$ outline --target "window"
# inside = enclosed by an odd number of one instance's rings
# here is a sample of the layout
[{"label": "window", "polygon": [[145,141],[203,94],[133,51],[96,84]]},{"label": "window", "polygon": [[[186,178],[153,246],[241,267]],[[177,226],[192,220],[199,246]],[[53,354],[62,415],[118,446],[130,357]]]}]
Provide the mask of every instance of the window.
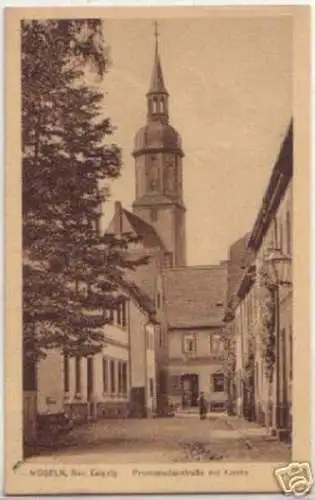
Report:
[{"label": "window", "polygon": [[125,327],[127,323],[127,304],[125,299],[122,303],[122,326]]},{"label": "window", "polygon": [[157,99],[158,98],[154,97],[153,102],[153,113],[157,113],[158,111]]},{"label": "window", "polygon": [[111,308],[109,311],[109,318],[112,323],[114,320],[114,309]]},{"label": "window", "polygon": [[188,336],[187,335],[184,339],[184,352],[189,355],[191,355],[195,353],[196,351],[196,340],[194,336],[192,335]]},{"label": "window", "polygon": [[89,398],[93,393],[94,384],[93,373],[93,358],[92,356],[88,356],[87,359],[87,394]]},{"label": "window", "polygon": [[163,339],[162,330],[159,326],[158,330],[159,338],[159,344],[161,347],[163,343]]},{"label": "window", "polygon": [[213,392],[224,392],[224,374],[218,373],[212,375],[212,378]]},{"label": "window", "polygon": [[115,364],[114,360],[111,360],[110,363],[110,374],[111,392],[112,394],[115,393],[116,385],[115,368]]},{"label": "window", "polygon": [[69,392],[69,358],[66,354],[64,357],[64,392],[67,393]]},{"label": "window", "polygon": [[122,392],[125,396],[127,393],[127,362],[123,362],[122,367]]},{"label": "window", "polygon": [[81,392],[81,358],[80,356],[76,356],[75,361],[75,390],[77,394],[80,394]]},{"label": "window", "polygon": [[217,334],[214,334],[210,335],[210,352],[213,353],[223,353],[224,349],[224,343],[221,337],[221,335]]},{"label": "window", "polygon": [[121,325],[121,315],[122,317],[121,313],[122,311],[121,304],[118,304],[116,311],[117,313],[117,324],[120,325]]},{"label": "window", "polygon": [[103,392],[106,393],[108,392],[108,362],[107,358],[104,357],[103,360]]},{"label": "window", "polygon": [[150,397],[153,397],[154,395],[154,385],[153,380],[151,377],[149,380],[149,389]]},{"label": "window", "polygon": [[118,361],[118,393],[121,394],[122,392],[122,362],[120,361]]},{"label": "window", "polygon": [[118,390],[119,394],[127,395],[127,362],[123,361],[119,361],[118,364]]}]

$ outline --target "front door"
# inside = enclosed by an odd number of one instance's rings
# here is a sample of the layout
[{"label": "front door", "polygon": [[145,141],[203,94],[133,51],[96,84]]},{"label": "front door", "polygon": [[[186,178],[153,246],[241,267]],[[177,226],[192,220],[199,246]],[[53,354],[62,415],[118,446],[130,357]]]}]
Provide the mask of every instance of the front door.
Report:
[{"label": "front door", "polygon": [[198,405],[199,387],[199,379],[197,374],[185,374],[181,377],[182,399],[182,405],[185,409],[185,407],[195,407]]}]

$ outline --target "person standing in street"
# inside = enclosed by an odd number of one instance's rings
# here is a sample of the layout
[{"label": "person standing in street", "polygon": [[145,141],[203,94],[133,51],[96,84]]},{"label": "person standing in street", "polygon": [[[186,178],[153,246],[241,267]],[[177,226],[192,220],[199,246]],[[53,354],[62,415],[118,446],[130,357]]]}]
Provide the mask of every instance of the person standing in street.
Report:
[{"label": "person standing in street", "polygon": [[200,420],[202,420],[206,419],[207,411],[207,402],[204,395],[204,391],[200,393],[199,402],[199,408]]}]

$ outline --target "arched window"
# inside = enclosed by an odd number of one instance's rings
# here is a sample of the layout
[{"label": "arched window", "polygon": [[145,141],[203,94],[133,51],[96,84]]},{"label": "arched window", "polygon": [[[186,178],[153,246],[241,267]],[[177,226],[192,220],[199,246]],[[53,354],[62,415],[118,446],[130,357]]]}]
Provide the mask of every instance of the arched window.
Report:
[{"label": "arched window", "polygon": [[160,107],[159,109],[160,113],[164,113],[165,111],[165,104],[164,99],[162,96],[160,99]]},{"label": "arched window", "polygon": [[157,113],[157,99],[155,96],[153,99],[153,113]]}]

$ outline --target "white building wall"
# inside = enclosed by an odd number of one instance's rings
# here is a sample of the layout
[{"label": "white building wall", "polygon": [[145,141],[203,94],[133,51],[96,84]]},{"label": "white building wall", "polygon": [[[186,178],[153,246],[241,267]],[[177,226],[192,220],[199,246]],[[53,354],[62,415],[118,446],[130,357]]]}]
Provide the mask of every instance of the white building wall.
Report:
[{"label": "white building wall", "polygon": [[144,387],[146,384],[146,351],[145,330],[145,326],[148,320],[147,316],[135,302],[132,299],[129,304],[130,338],[131,362],[131,383],[132,387]]},{"label": "white building wall", "polygon": [[47,351],[46,359],[42,359],[38,362],[37,379],[37,410],[39,414],[49,414],[58,413],[63,411],[63,361],[59,349],[54,349]]}]

